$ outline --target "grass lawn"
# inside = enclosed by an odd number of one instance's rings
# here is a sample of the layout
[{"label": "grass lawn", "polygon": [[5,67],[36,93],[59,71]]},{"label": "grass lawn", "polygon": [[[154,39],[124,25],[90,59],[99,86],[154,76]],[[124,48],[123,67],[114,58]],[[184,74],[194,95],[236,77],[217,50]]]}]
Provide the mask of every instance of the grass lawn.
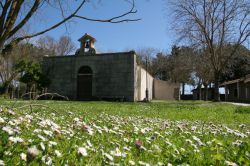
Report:
[{"label": "grass lawn", "polygon": [[0,165],[38,165],[42,164],[47,165],[169,165],[231,165],[235,164],[240,165],[250,165],[250,107],[241,107],[223,103],[219,103],[194,101],[172,101],[164,102],[158,101],[147,103],[92,102],[41,101],[20,101],[0,100]]}]

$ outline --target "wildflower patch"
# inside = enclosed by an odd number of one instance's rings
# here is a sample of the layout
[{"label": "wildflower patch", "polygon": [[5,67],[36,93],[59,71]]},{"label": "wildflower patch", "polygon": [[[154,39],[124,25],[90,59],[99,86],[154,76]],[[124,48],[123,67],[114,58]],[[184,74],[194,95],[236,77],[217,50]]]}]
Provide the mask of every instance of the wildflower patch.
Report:
[{"label": "wildflower patch", "polygon": [[193,121],[189,120],[171,120],[164,118],[148,117],[136,115],[127,116],[113,115],[106,112],[102,111],[94,115],[86,112],[67,110],[57,113],[50,110],[33,111],[25,110],[9,110],[3,107],[0,113],[0,165],[20,165],[33,164],[56,165],[160,165],[179,165],[183,164],[194,165],[250,165],[250,129],[248,124],[232,125],[214,123],[197,120]]}]

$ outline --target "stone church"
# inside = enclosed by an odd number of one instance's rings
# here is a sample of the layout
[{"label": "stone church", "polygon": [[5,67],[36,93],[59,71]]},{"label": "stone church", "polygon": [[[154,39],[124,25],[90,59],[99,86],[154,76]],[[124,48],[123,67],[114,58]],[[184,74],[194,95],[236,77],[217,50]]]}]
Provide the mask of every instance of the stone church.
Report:
[{"label": "stone church", "polygon": [[153,98],[158,99],[179,99],[179,84],[162,81],[154,79],[148,72],[136,63],[136,53],[133,51],[128,52],[106,53],[96,53],[94,46],[96,39],[88,34],[86,34],[79,39],[80,45],[80,49],[77,50],[75,55],[69,56],[62,56],[44,57],[43,62],[43,70],[52,82],[48,88],[48,92],[55,93],[66,96],[72,100],[112,100],[133,101],[152,100]]}]

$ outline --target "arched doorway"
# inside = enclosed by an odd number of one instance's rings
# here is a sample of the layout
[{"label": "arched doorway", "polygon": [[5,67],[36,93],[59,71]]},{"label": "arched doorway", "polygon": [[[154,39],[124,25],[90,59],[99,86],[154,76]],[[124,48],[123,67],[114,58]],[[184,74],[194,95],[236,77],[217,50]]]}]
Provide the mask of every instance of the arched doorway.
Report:
[{"label": "arched doorway", "polygon": [[77,99],[80,100],[91,100],[92,98],[92,73],[93,75],[91,68],[87,66],[84,66],[79,69],[77,77]]}]

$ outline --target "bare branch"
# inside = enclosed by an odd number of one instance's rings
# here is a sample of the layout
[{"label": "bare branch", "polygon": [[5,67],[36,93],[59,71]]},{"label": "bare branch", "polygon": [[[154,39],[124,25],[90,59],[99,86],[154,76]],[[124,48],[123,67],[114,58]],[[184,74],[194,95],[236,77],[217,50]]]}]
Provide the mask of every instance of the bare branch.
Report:
[{"label": "bare branch", "polygon": [[58,27],[69,20],[75,17],[91,21],[102,22],[118,23],[132,21],[138,21],[141,19],[129,19],[117,20],[130,14],[138,13],[137,12],[137,10],[134,10],[134,1],[133,1],[131,9],[127,12],[118,16],[108,19],[93,19],[82,16],[76,15],[86,2],[86,0],[83,0],[76,10],[71,14],[56,24],[40,32],[35,33],[35,34],[28,35],[21,37],[20,37],[12,41],[14,42],[11,43],[17,43],[22,40],[24,39],[31,38],[38,36],[47,32]]},{"label": "bare branch", "polygon": [[117,23],[125,22],[138,21],[142,19],[124,19],[116,21],[115,19],[121,18],[123,16],[119,17],[115,17],[108,19],[93,19],[82,16],[80,16],[76,15],[75,17],[90,21],[101,22]]},{"label": "bare branch", "polygon": [[76,10],[70,15],[54,25],[40,32],[34,34],[21,37],[18,38],[12,41],[12,43],[17,43],[22,40],[24,39],[31,38],[38,36],[47,32],[51,30],[56,28],[61,25],[75,16],[75,15],[82,7],[86,2],[86,0],[83,0]]},{"label": "bare branch", "polygon": [[[194,41],[199,45],[204,47],[208,52],[207,57],[208,55],[214,74],[214,83],[216,84],[216,94],[218,92],[218,81],[221,73],[223,69],[226,65],[231,57],[235,55],[236,52],[239,48],[250,36],[250,7],[247,1],[239,0],[229,0],[231,1],[223,0],[213,0],[209,1],[205,0],[173,0],[173,5],[174,9],[176,26],[179,28],[180,36],[183,36],[188,39]],[[226,54],[225,53],[226,46],[227,46],[232,43],[233,49],[228,50]],[[218,96],[217,94],[214,96]]]},{"label": "bare branch", "polygon": [[1,3],[0,1],[0,5],[3,10],[4,7],[2,1]]},{"label": "bare branch", "polygon": [[0,18],[0,36],[2,36],[3,32],[4,25],[6,20],[6,16],[9,8],[11,4],[11,0],[7,0],[3,8]]},{"label": "bare branch", "polygon": [[24,18],[16,27],[12,29],[8,35],[8,39],[9,38],[12,36],[19,30],[23,27],[32,16],[36,11],[38,9],[40,2],[40,0],[35,0],[35,1],[32,7],[25,17]]},{"label": "bare branch", "polygon": [[25,0],[21,0],[17,1],[13,1],[11,4],[11,6],[9,10],[8,15],[7,17],[3,28],[4,32],[2,36],[4,38],[6,38],[13,27],[15,23],[20,10],[22,5],[24,1]]},{"label": "bare branch", "polygon": [[55,96],[58,97],[59,97],[66,100],[68,100],[70,99],[66,96],[61,95],[57,93],[43,93],[43,94],[36,96],[35,100],[37,100],[41,98],[46,96],[50,96],[52,100]]}]

